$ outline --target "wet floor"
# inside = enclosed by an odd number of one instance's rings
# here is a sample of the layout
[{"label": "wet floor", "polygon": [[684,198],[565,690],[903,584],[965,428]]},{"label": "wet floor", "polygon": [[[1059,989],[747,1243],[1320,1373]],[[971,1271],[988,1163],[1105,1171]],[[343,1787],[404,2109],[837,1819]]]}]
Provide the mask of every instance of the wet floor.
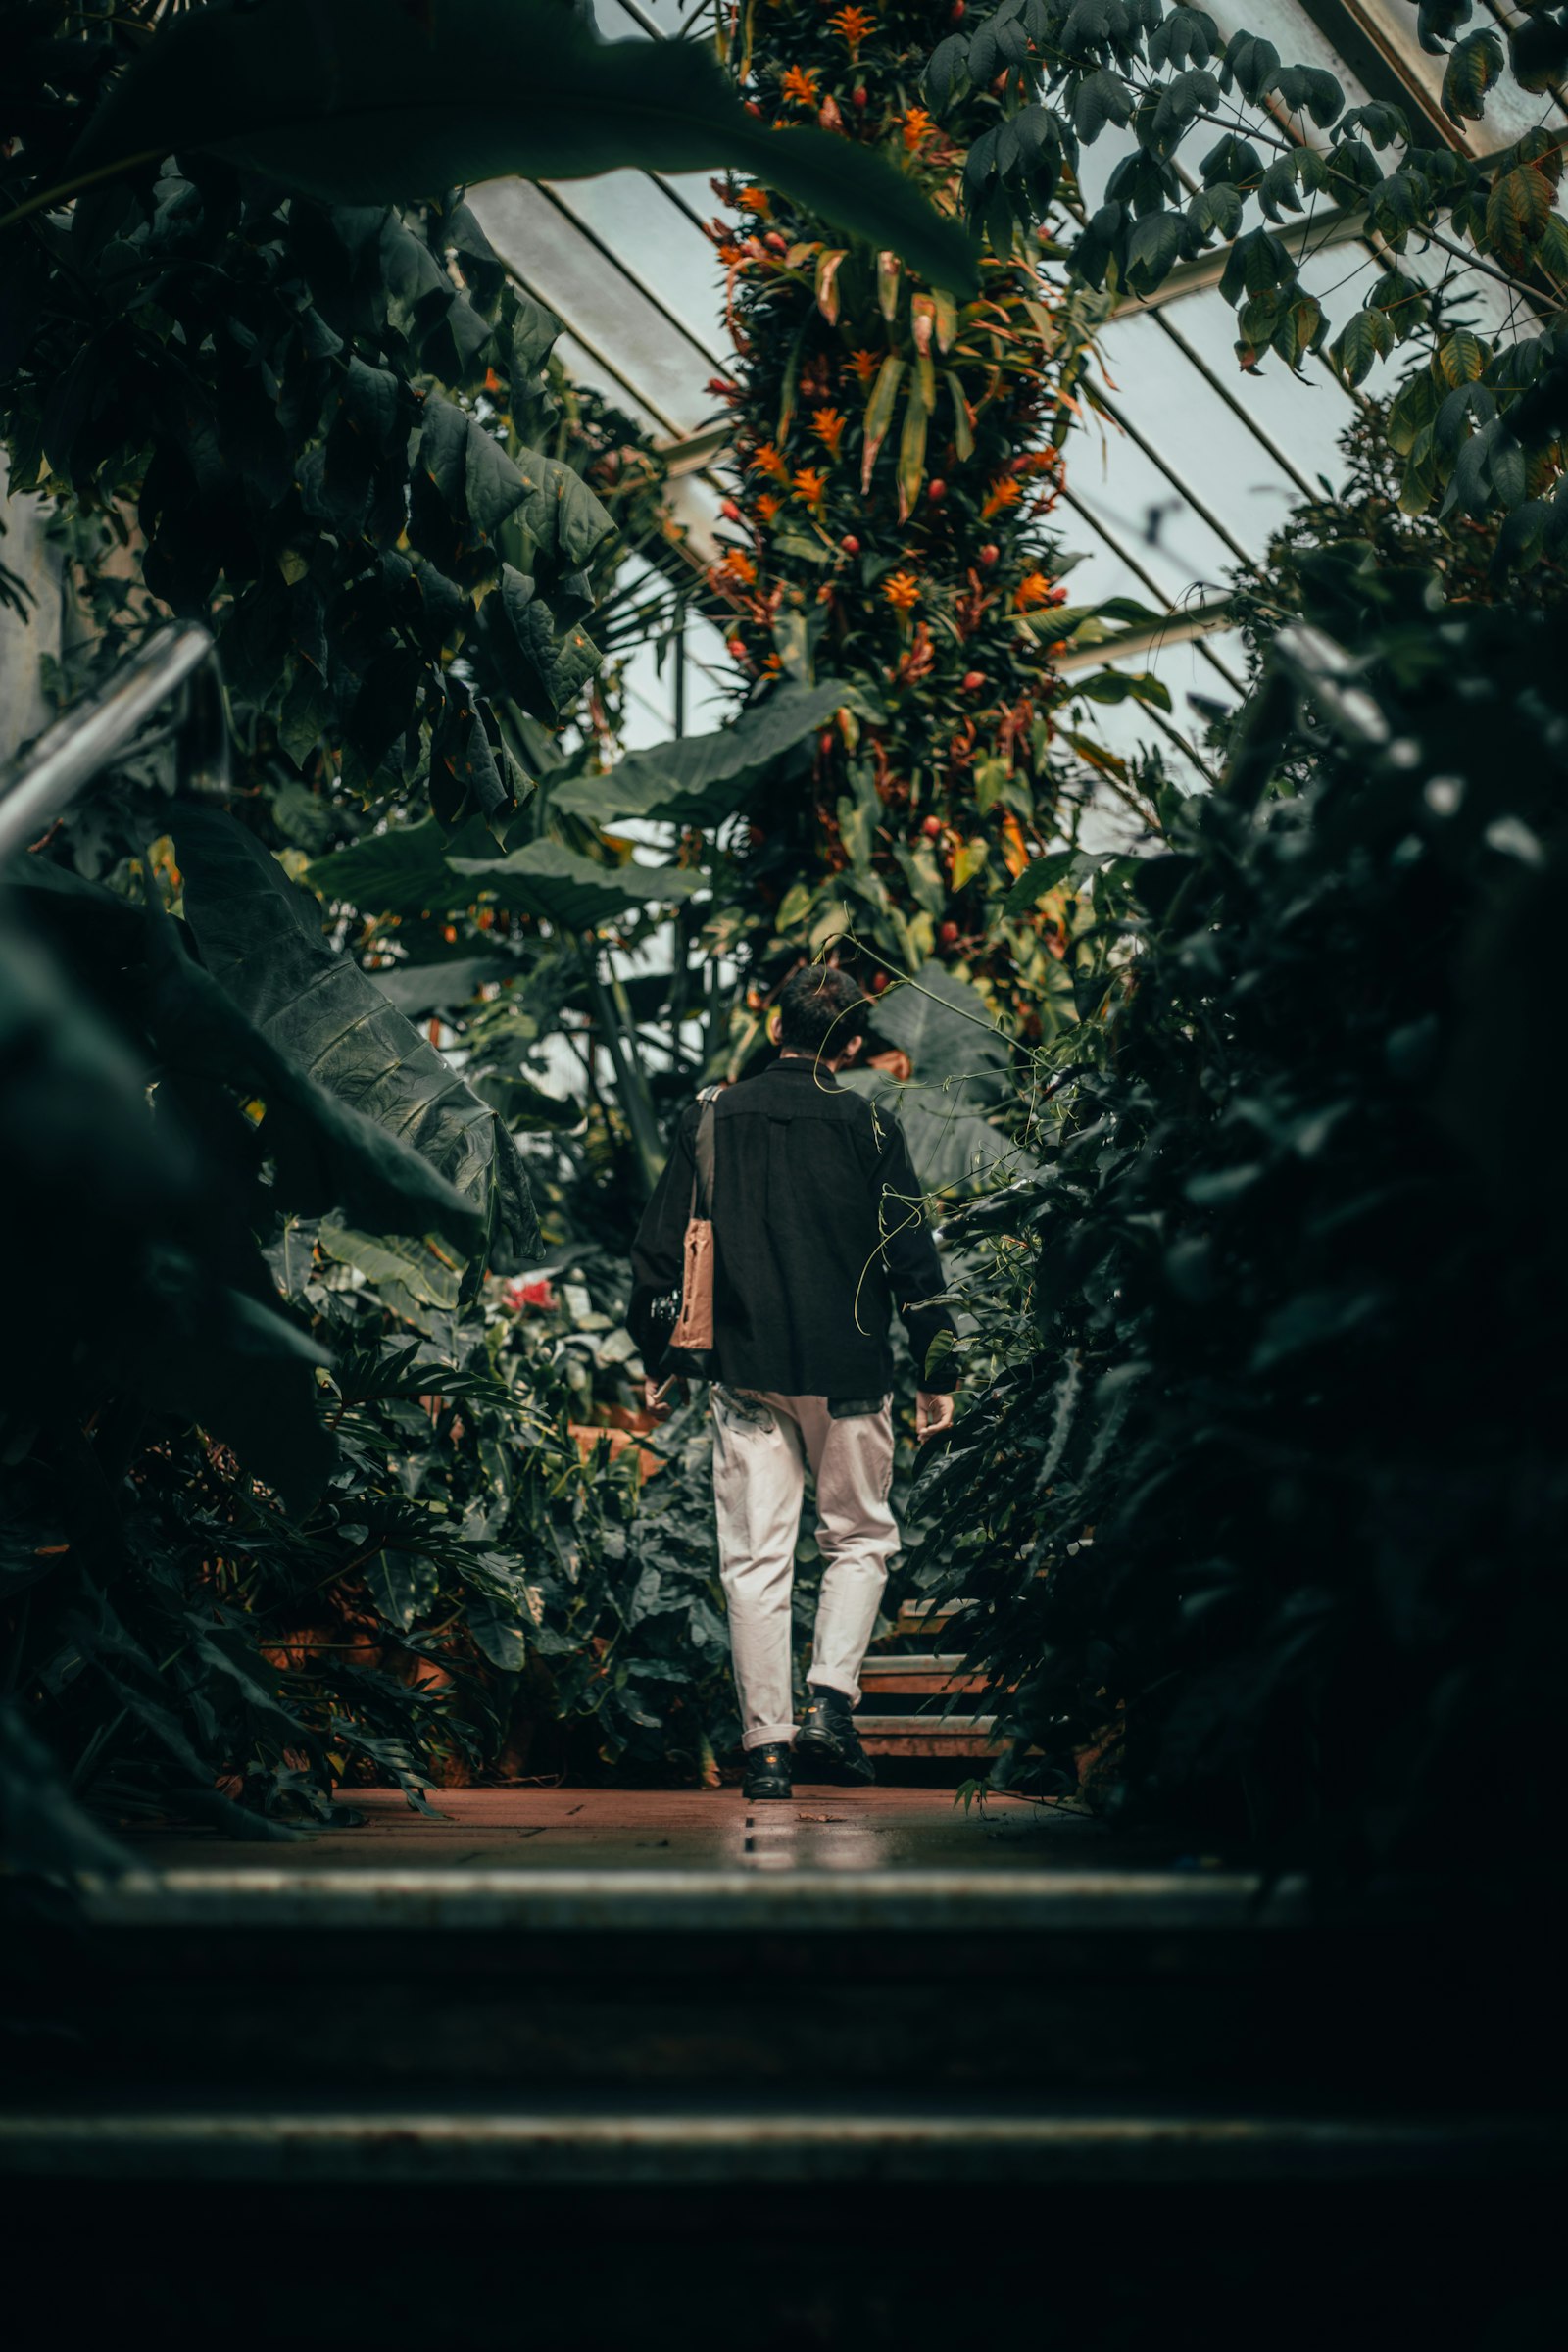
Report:
[{"label": "wet floor", "polygon": [[1075,1868],[1104,1857],[1104,1833],[1096,1823],[1053,1807],[996,1797],[964,1811],[949,1789],[910,1788],[805,1788],[789,1802],[748,1803],[738,1790],[684,1791],[518,1788],[432,1791],[433,1817],[417,1814],[396,1790],[354,1791],[341,1809],[364,1817],[294,1843],[252,1842],[202,1832],[149,1833],[131,1840],[136,1861],[156,1867],[357,1868],[715,1870],[800,1869],[812,1870]]}]

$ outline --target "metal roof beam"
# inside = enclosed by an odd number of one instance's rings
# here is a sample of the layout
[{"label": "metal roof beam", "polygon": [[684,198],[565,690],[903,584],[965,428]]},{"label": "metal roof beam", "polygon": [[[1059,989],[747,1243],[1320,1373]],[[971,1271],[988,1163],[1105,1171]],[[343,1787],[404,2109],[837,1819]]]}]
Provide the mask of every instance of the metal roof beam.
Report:
[{"label": "metal roof beam", "polygon": [[1056,656],[1053,666],[1060,673],[1133,657],[1156,653],[1168,647],[1195,641],[1233,626],[1232,606],[1227,597],[1174,610],[1168,616],[1134,627],[1130,627],[1093,645],[1070,644],[1067,651]]}]

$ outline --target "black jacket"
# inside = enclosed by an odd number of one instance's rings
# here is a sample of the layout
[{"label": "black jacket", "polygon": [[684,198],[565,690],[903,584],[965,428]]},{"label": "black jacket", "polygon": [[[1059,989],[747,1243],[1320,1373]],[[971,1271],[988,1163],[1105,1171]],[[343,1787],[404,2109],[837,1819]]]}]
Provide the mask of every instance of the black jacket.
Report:
[{"label": "black jacket", "polygon": [[[892,1386],[889,1317],[895,1306],[905,1324],[922,1386],[949,1391],[957,1378],[951,1358],[925,1372],[925,1355],[937,1334],[955,1329],[948,1309],[928,1303],[946,1288],[941,1262],[921,1209],[920,1191],[898,1121],[807,1058],[778,1061],[721,1093],[714,1105],[715,1376],[731,1387],[851,1398],[882,1395]],[[666,1168],[641,1222],[632,1250],[633,1292],[628,1323],[652,1373],[668,1325],[655,1328],[653,1300],[678,1288],[693,1189],[694,1141],[700,1106],[693,1103],[682,1116]]]}]

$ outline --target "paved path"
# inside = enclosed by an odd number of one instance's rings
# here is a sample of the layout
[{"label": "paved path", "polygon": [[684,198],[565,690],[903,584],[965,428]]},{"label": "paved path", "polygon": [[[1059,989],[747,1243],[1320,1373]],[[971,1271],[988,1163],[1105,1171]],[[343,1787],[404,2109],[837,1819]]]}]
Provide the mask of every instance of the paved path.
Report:
[{"label": "paved path", "polygon": [[[1098,1823],[1018,1800],[994,1800],[965,1814],[947,1789],[879,1788],[850,1789],[803,1788],[791,1802],[749,1805],[738,1790],[686,1791],[514,1788],[433,1792],[439,1818],[420,1816],[394,1790],[355,1791],[343,1803],[365,1814],[365,1822],[291,1844],[244,1841],[210,1833],[152,1833],[131,1840],[137,1862],[158,1869],[357,1869],[718,1870],[998,1871],[1110,1866],[1112,1842]],[[1115,1860],[1128,1859],[1116,1841]]]}]

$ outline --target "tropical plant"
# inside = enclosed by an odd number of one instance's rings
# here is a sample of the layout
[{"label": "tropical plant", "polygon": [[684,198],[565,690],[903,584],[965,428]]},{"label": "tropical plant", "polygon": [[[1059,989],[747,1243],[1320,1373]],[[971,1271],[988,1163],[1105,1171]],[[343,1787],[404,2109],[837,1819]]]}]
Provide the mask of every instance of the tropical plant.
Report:
[{"label": "tropical plant", "polygon": [[[1216,794],[1166,804],[1167,854],[1097,875],[1094,925],[1073,951],[1100,1008],[1039,1072],[1041,1170],[964,1214],[985,1268],[972,1290],[974,1403],[924,1494],[973,1651],[1006,1685],[1007,1785],[1060,1793],[1084,1779],[1112,1812],[1340,1874],[1389,1868],[1483,1869],[1548,1838],[1544,1663],[1560,1642],[1564,1377],[1556,1340],[1568,1278],[1552,1187],[1563,1114],[1541,1058],[1565,1009],[1552,946],[1564,886],[1561,613],[1444,606],[1432,572],[1375,566],[1363,543],[1298,559],[1305,622],[1281,631]],[[1323,633],[1353,613],[1352,654]]]},{"label": "tropical plant", "polygon": [[[1506,565],[1560,553],[1568,515],[1560,454],[1568,362],[1562,312],[1568,281],[1568,226],[1554,201],[1563,160],[1547,98],[1568,48],[1561,10],[1533,10],[1505,39],[1489,22],[1470,30],[1471,0],[1410,0],[1422,49],[1447,58],[1441,103],[1455,124],[1483,123],[1490,92],[1503,82],[1544,97],[1542,123],[1490,155],[1475,159],[1439,144],[1407,109],[1381,99],[1348,109],[1339,79],[1319,64],[1285,65],[1270,38],[1244,26],[1227,38],[1203,9],[1145,0],[1004,0],[945,35],[930,58],[924,92],[938,117],[982,108],[988,124],[968,145],[963,201],[1000,255],[1009,252],[1017,226],[1068,205],[1078,218],[1071,271],[1084,285],[1153,297],[1180,264],[1223,246],[1222,291],[1237,310],[1237,359],[1254,371],[1271,357],[1297,371],[1319,349],[1351,387],[1402,346],[1410,359],[1388,418],[1406,511],[1499,520],[1498,559]],[[1338,330],[1305,280],[1314,256],[1358,234],[1368,243],[1358,301]],[[1476,272],[1505,288],[1526,331],[1482,336],[1464,308]],[[1111,129],[1125,147],[1092,212],[1079,193],[1082,155]]]},{"label": "tropical plant", "polygon": [[[836,215],[963,286],[968,242],[893,173],[818,135],[766,143],[699,50],[605,47],[574,11],[444,0],[415,16],[345,1],[184,10],[41,3],[9,14],[0,411],[16,482],[56,498],[90,642],[61,693],[109,668],[172,612],[205,619],[219,639],[236,738],[236,817],[191,804],[157,750],[127,763],[21,862],[4,948],[15,974],[3,1061],[8,1167],[41,1342],[7,1373],[9,1671],[88,1788],[116,1804],[222,1808],[215,1778],[262,1818],[321,1801],[357,1757],[416,1782],[505,1745],[508,1707],[482,1694],[548,1650],[560,1584],[570,1655],[600,1658],[612,1637],[594,1631],[629,1467],[599,1477],[593,1378],[563,1332],[521,1381],[496,1334],[519,1329],[486,1269],[518,1264],[540,1242],[512,1129],[576,1116],[529,1083],[528,1051],[568,1002],[603,987],[582,926],[691,886],[648,877],[591,826],[543,842],[537,783],[601,660],[579,622],[619,560],[606,504],[657,527],[658,467],[545,372],[556,321],[514,290],[450,181],[480,172],[759,162]],[[285,877],[352,840],[366,857],[417,792],[437,836],[502,887],[462,882],[451,912],[330,888],[335,929]],[[491,69],[504,106],[478,103],[471,63],[481,35]],[[424,1038],[406,1013],[452,1013]],[[618,1717],[591,1693],[612,1750]],[[459,1041],[471,1077],[433,1050]]]},{"label": "tropical plant", "polygon": [[[986,259],[979,295],[962,303],[883,249],[837,234],[818,210],[732,176],[717,186],[739,216],[713,224],[738,358],[734,375],[713,382],[732,418],[736,464],[723,553],[710,577],[743,689],[760,705],[786,681],[838,680],[840,707],[818,739],[807,791],[778,780],[747,797],[748,835],[717,864],[710,941],[743,956],[752,984],[729,1050],[737,1067],[758,1043],[771,991],[797,958],[854,933],[873,988],[933,959],[984,984],[1027,1031],[1054,1025],[1065,999],[1057,966],[1061,908],[1010,906],[1001,929],[994,921],[1012,883],[1095,770],[1125,791],[1127,773],[1088,739],[1074,713],[1129,692],[1164,707],[1155,681],[1103,670],[1067,687],[1051,666],[1054,647],[1106,638],[1136,608],[1071,609],[1052,514],[1095,307],[1053,286],[1045,269],[1054,247],[1027,230]],[[976,106],[940,129],[919,102],[918,79],[934,14],[924,0],[898,0],[876,13],[784,4],[735,45],[730,62],[750,107],[776,131],[813,117],[841,141],[877,148],[938,206],[956,208],[967,141],[990,114]]]}]

